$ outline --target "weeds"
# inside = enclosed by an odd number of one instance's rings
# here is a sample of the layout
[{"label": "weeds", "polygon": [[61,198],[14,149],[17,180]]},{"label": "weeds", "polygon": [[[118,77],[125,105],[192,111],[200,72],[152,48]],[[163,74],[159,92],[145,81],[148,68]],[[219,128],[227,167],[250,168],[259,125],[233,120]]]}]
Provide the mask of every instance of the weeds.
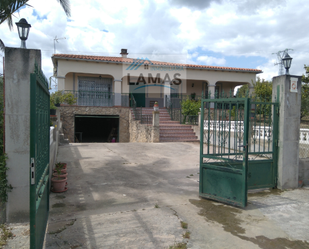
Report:
[{"label": "weeds", "polygon": [[181,221],[180,220],[181,226],[183,229],[187,229],[188,227],[188,223]]},{"label": "weeds", "polygon": [[169,246],[169,249],[187,249],[187,243],[179,242],[180,243],[176,243],[172,246]]},{"label": "weeds", "polygon": [[0,248],[3,248],[7,243],[7,241],[8,239],[13,237],[13,233],[12,233],[10,228],[9,230],[5,224],[1,224],[0,227]]},{"label": "weeds", "polygon": [[183,238],[191,239],[190,238],[190,234],[192,234],[188,231],[187,231],[183,234]]},{"label": "weeds", "polygon": [[157,204],[155,204],[155,208],[159,208],[159,205]]}]

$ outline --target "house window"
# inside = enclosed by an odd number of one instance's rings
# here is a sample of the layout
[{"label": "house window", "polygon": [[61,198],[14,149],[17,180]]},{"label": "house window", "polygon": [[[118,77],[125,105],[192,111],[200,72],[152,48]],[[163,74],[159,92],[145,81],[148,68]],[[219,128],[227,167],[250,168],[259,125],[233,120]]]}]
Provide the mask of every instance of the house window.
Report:
[{"label": "house window", "polygon": [[78,77],[78,93],[79,91],[78,100],[78,105],[87,106],[112,106],[113,104],[112,83],[112,78],[94,77]]}]

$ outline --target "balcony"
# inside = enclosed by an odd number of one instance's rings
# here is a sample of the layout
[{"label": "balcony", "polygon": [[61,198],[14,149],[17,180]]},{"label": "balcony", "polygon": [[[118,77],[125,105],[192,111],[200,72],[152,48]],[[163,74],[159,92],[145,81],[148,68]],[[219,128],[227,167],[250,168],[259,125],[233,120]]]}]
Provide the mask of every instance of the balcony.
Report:
[{"label": "balcony", "polygon": [[127,94],[123,93],[119,94],[112,92],[89,91],[75,91],[65,90],[64,93],[72,93],[76,99],[76,105],[81,106],[95,106],[106,107],[119,106],[119,104],[114,104],[116,103],[120,103],[119,99],[121,99],[121,106],[125,107],[129,107],[129,94]]}]

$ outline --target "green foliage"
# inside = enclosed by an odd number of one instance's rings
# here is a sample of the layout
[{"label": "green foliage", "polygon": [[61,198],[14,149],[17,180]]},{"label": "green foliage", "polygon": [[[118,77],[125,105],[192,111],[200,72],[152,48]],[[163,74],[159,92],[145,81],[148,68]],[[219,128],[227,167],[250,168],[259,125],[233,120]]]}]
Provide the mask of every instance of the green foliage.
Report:
[{"label": "green foliage", "polygon": [[0,227],[0,248],[4,248],[4,247],[7,243],[7,241],[8,239],[13,237],[14,236],[11,230],[12,230],[12,228],[8,228],[6,224],[1,224]]},{"label": "green foliage", "polygon": [[188,99],[185,100],[181,102],[182,112],[183,115],[198,115],[199,109],[201,107],[201,103],[200,100],[196,101],[197,100],[192,100],[188,98]]},{"label": "green foliage", "polygon": [[257,79],[256,83],[252,84],[254,85],[254,96],[256,100],[256,101],[267,102],[271,102],[272,96],[272,82],[266,81],[263,79],[261,80],[258,76]]},{"label": "green foliage", "polygon": [[309,84],[307,83],[303,83],[301,89],[301,119],[306,116],[309,115]]},{"label": "green foliage", "polygon": [[[13,28],[13,20],[12,18],[16,12],[25,7],[28,6],[33,7],[27,3],[30,0],[1,0],[0,3],[0,24],[1,24],[6,21],[7,21],[10,30],[14,29]],[[71,16],[70,9],[70,4],[69,0],[58,0],[66,15],[69,17]],[[0,38],[0,50],[4,51],[5,46],[2,40]]]},{"label": "green foliage", "polygon": [[4,78],[0,77],[0,202],[4,202],[3,203],[7,202],[7,197],[8,197],[7,193],[12,189],[11,185],[8,184],[7,177],[7,172],[8,168],[6,166],[7,155],[4,152],[4,143],[3,138],[4,128],[3,107],[3,79]]},{"label": "green foliage", "polygon": [[[15,12],[17,12],[24,7],[28,6],[33,7],[27,3],[30,0],[1,0],[0,9],[0,24],[7,20],[9,28],[12,29],[13,27],[13,23],[12,18]],[[70,17],[70,4],[69,0],[58,0],[58,1],[62,7],[68,17]]]},{"label": "green foliage", "polygon": [[309,115],[309,66],[304,65],[304,68],[306,71],[305,75],[302,75],[302,79],[301,96],[301,119],[306,116]]},{"label": "green foliage", "polygon": [[[254,92],[253,97],[255,101],[260,102],[271,102],[272,100],[272,82],[266,81],[263,79],[261,80],[258,76],[257,79],[256,83],[252,84],[254,85]],[[271,109],[271,105],[259,104],[257,105],[256,106],[256,113],[258,114],[262,114],[263,116],[264,117],[270,115]]]},{"label": "green foliage", "polygon": [[78,98],[74,97],[73,93],[65,93],[62,91],[57,91],[51,94],[50,95],[50,109],[56,109],[55,105],[59,105],[63,103],[67,104],[72,105],[76,103],[77,99]]},{"label": "green foliage", "polygon": [[244,85],[237,90],[237,94],[236,94],[238,98],[246,98],[244,97],[248,96],[249,91],[249,87],[248,84],[246,84]]},{"label": "green foliage", "polygon": [[182,113],[184,115],[184,119],[183,121],[184,123],[187,117],[188,116],[194,116],[198,115],[198,113],[200,109],[201,105],[201,101],[199,100],[194,100],[187,98],[187,99],[182,101],[181,103]]}]

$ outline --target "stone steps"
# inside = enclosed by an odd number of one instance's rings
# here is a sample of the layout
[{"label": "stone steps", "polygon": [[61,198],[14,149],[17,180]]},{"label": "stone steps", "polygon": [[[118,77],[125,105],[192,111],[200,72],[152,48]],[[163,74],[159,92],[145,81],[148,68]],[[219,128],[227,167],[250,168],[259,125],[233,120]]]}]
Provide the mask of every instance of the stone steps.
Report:
[{"label": "stone steps", "polygon": [[[159,109],[160,115],[159,113],[160,125],[160,142],[197,142],[199,141],[192,128],[190,125],[185,125],[181,124],[177,121],[172,121],[168,112],[167,109]],[[153,113],[153,108],[142,108],[142,115],[152,115]],[[134,117],[133,111],[131,109],[133,116]]]}]

